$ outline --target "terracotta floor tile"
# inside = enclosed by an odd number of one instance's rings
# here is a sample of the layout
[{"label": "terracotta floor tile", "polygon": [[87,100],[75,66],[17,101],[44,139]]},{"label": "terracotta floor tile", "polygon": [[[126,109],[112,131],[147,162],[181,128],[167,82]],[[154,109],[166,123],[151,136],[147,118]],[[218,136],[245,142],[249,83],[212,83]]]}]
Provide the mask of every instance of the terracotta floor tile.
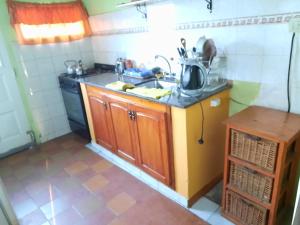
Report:
[{"label": "terracotta floor tile", "polygon": [[83,187],[76,187],[78,188],[71,190],[73,191],[69,191],[66,195],[65,193],[64,195],[67,199],[70,205],[74,205],[74,204],[79,202],[81,200],[90,196],[92,196],[91,193],[82,186]]},{"label": "terracotta floor tile", "polygon": [[113,220],[116,218],[115,214],[110,210],[105,207],[104,207],[90,215],[84,221],[88,223],[90,225],[96,225],[94,224],[101,225],[107,225]]},{"label": "terracotta floor tile", "polygon": [[116,215],[119,215],[125,212],[134,205],[135,205],[136,201],[135,199],[134,199],[126,193],[124,192],[119,194],[113,198],[107,203],[107,207],[111,209]]},{"label": "terracotta floor tile", "polygon": [[57,153],[50,156],[52,160],[53,159],[55,161],[63,161],[70,158],[72,156],[70,152],[63,150],[58,151]]},{"label": "terracotta floor tile", "polygon": [[75,210],[71,208],[66,210],[61,213],[60,213],[51,219],[50,220],[50,224],[53,225],[70,225],[75,224],[80,220],[82,219],[78,213],[74,211]]},{"label": "terracotta floor tile", "polygon": [[19,204],[19,203],[24,201],[28,199],[30,199],[30,197],[26,191],[24,190],[19,190],[21,191],[16,191],[11,193],[9,196],[10,200],[13,205],[15,205]]},{"label": "terracotta floor tile", "polygon": [[44,180],[38,180],[38,181],[31,183],[27,185],[26,186],[25,188],[28,193],[31,194],[33,193],[34,194],[44,190],[47,190],[49,186],[50,185],[48,181]]},{"label": "terracotta floor tile", "polygon": [[132,224],[128,224],[123,218],[123,220],[119,218],[117,218],[115,219],[108,224],[109,225],[130,225]]},{"label": "terracotta floor tile", "polygon": [[36,210],[38,208],[32,199],[27,199],[27,200],[20,202],[17,204],[13,206],[15,212],[17,217],[18,218],[20,219]]},{"label": "terracotta floor tile", "polygon": [[32,175],[35,172],[35,168],[33,167],[34,166],[29,165],[25,166],[19,169],[14,171],[14,175],[20,180],[21,180],[27,177],[28,176]]},{"label": "terracotta floor tile", "polygon": [[112,166],[114,165],[109,162],[105,160],[102,160],[100,161],[95,164],[91,166],[91,170],[92,169],[97,173],[99,173],[109,168],[114,167]]},{"label": "terracotta floor tile", "polygon": [[40,225],[46,222],[47,222],[47,220],[44,215],[40,210],[41,209],[38,209],[36,210],[22,218],[20,221],[20,225]]},{"label": "terracotta floor tile", "polygon": [[84,182],[93,177],[98,174],[93,170],[89,168],[75,175],[75,177],[81,181],[82,182]]},{"label": "terracotta floor tile", "polygon": [[105,207],[105,205],[102,199],[98,198],[97,198],[94,196],[89,196],[89,197],[82,199],[73,205],[73,207],[82,218],[86,217]]},{"label": "terracotta floor tile", "polygon": [[39,151],[38,153],[34,154],[31,155],[28,160],[30,163],[35,163],[42,160],[48,159],[48,155],[43,152]]},{"label": "terracotta floor tile", "polygon": [[88,169],[88,165],[80,161],[76,161],[78,162],[75,162],[71,164],[67,167],[64,168],[66,172],[70,175],[75,175],[87,169]]},{"label": "terracotta floor tile", "polygon": [[30,196],[38,206],[42,206],[52,201],[58,199],[56,198],[62,197],[62,195],[60,191],[54,186],[50,184],[47,188],[38,192],[32,192],[30,195]]},{"label": "terracotta floor tile", "polygon": [[59,198],[46,204],[40,207],[41,210],[47,219],[49,220],[54,217],[56,217],[56,216],[69,208],[70,208],[70,206],[67,201],[63,198]]},{"label": "terracotta floor tile", "polygon": [[82,187],[80,181],[77,179],[73,177],[66,177],[68,178],[62,177],[61,179],[57,178],[57,180],[54,185],[58,188],[59,191],[66,195],[69,195],[67,194],[71,193],[79,188],[81,188]]},{"label": "terracotta floor tile", "polygon": [[86,189],[93,193],[95,193],[99,192],[102,188],[108,184],[108,180],[104,177],[101,175],[97,175],[89,179],[85,182],[83,184]]},{"label": "terracotta floor tile", "polygon": [[196,217],[188,211],[163,196],[124,171],[115,166],[83,146],[88,142],[74,134],[70,134],[48,142],[35,149],[28,150],[0,160],[0,175],[7,189],[8,196],[20,220],[20,224],[59,225],[181,225],[201,225],[206,223]]},{"label": "terracotta floor tile", "polygon": [[6,161],[9,165],[13,165],[20,164],[22,162],[27,160],[25,155],[23,154],[15,154],[8,158],[5,158],[8,160]]},{"label": "terracotta floor tile", "polygon": [[8,167],[0,167],[0,176],[3,177],[7,177],[12,176],[13,172],[13,171],[11,167],[7,166]]}]

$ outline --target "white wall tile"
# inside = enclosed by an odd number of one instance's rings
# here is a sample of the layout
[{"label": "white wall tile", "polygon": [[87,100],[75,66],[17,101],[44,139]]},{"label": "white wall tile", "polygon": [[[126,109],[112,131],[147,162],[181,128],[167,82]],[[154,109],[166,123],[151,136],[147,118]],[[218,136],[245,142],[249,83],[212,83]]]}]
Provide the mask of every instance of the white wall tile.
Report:
[{"label": "white wall tile", "polygon": [[49,58],[51,56],[51,52],[49,46],[50,45],[33,45],[31,49],[33,50],[34,58],[36,59],[40,59]]},{"label": "white wall tile", "polygon": [[[174,65],[179,57],[175,47],[181,46],[179,41],[181,37],[186,38],[189,50],[195,45],[199,37],[204,35],[214,40],[218,49],[218,55],[226,55],[226,63],[223,76],[230,79],[254,82],[262,82],[262,90],[256,102],[263,105],[282,109],[286,108],[285,85],[291,38],[292,34],[288,31],[288,23],[274,24],[198,29],[180,31],[170,30],[170,27],[164,27],[157,32],[151,31],[145,33],[101,36],[91,37],[95,62],[103,63],[114,63],[118,55],[135,60],[138,66],[141,62],[149,67],[153,66],[153,55],[158,54],[175,58]],[[293,0],[282,1],[256,0],[252,1],[242,0],[215,1],[212,14],[207,10],[205,1],[191,0],[174,0],[148,6],[149,16],[147,24],[150,28],[157,24],[166,24],[164,20],[165,14],[160,14],[160,9],[164,8],[173,3],[175,7],[174,16],[169,9],[171,19],[173,17],[176,23],[207,20],[276,14],[300,11],[300,2]],[[123,10],[123,11],[90,17],[92,28],[95,32],[128,27],[134,27],[140,24],[145,24],[137,17],[138,13],[133,9]],[[300,63],[294,63],[300,60],[300,39],[298,34],[295,44],[291,81],[291,86],[296,90],[300,89]],[[297,91],[292,92],[295,100]],[[132,24],[126,24],[129,20]],[[300,111],[297,107],[294,111]]]},{"label": "white wall tile", "polygon": [[45,106],[39,107],[32,110],[32,114],[36,122],[40,123],[44,121],[49,120],[51,119],[51,115],[49,113],[48,108],[45,104]]},{"label": "white wall tile", "polygon": [[41,80],[40,76],[35,76],[31,77],[26,77],[24,80],[24,86],[28,95],[30,93],[32,92],[36,92],[41,91],[43,87],[42,86]]},{"label": "white wall tile", "polygon": [[44,142],[65,134],[70,132],[70,128],[66,116],[66,112],[58,82],[58,76],[66,70],[64,63],[65,60],[72,59],[78,60],[82,59],[88,68],[94,66],[94,56],[92,49],[91,38],[85,38],[87,39],[66,43],[60,43],[43,45],[29,46],[15,44],[14,49],[14,53],[20,60],[24,73],[24,84],[28,97],[31,110],[32,110],[33,118],[36,122],[42,136],[40,141]]},{"label": "white wall tile", "polygon": [[49,58],[44,58],[36,59],[35,62],[39,72],[39,74],[41,77],[47,75],[52,75],[54,72],[54,67],[52,63],[51,57],[47,57]]},{"label": "white wall tile", "polygon": [[21,63],[24,73],[25,77],[33,77],[39,75],[39,71],[35,60],[29,60],[27,61],[21,61]]}]

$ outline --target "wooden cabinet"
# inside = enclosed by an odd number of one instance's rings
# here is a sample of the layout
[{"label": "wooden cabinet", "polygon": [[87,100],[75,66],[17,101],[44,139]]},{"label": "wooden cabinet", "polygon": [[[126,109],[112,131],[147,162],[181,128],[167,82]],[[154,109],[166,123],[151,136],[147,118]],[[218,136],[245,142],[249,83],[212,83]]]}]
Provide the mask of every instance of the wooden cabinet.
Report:
[{"label": "wooden cabinet", "polygon": [[171,141],[170,108],[167,106],[142,100],[138,98],[129,97],[108,91],[93,87],[87,86],[87,88],[96,140],[96,142],[104,147],[114,151],[120,157],[137,166],[150,175],[165,184],[171,186],[174,184],[173,179],[173,169],[171,157],[172,146]]},{"label": "wooden cabinet", "polygon": [[112,135],[111,118],[110,112],[107,104],[103,96],[99,94],[93,93],[95,92],[90,92],[88,96],[90,105],[90,108],[93,120],[94,129],[96,141],[98,144],[112,151],[114,151],[114,140]]},{"label": "wooden cabinet", "polygon": [[136,146],[139,158],[139,164],[143,170],[157,179],[164,183],[170,184],[170,159],[168,138],[167,115],[165,112],[159,112],[147,109],[140,107],[134,106],[131,107],[133,114],[132,118],[134,122],[135,146]]},{"label": "wooden cabinet", "polygon": [[225,154],[223,201],[222,207],[224,216],[231,220],[237,224],[246,224],[269,225],[281,224],[280,219],[284,214],[286,209],[293,205],[292,197],[294,192],[296,173],[300,151],[300,117],[296,115],[261,107],[252,106],[230,118],[227,122],[227,134]]},{"label": "wooden cabinet", "polygon": [[128,103],[119,99],[114,98],[111,96],[107,98],[110,109],[112,121],[113,132],[115,140],[116,146],[116,152],[119,156],[132,163],[136,164],[137,155],[133,144],[134,140],[133,131],[132,126],[133,128],[133,122],[130,118],[130,114],[131,112],[128,108]]}]

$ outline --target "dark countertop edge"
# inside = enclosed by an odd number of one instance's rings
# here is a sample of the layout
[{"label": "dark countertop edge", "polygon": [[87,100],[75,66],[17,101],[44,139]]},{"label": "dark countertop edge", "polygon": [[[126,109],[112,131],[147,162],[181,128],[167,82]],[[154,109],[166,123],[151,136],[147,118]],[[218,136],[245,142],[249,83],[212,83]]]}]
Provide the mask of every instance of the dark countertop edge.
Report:
[{"label": "dark countertop edge", "polygon": [[210,92],[204,92],[206,93],[205,96],[191,97],[185,97],[188,98],[195,98],[195,101],[192,103],[185,105],[181,105],[173,104],[167,101],[167,102],[160,101],[160,99],[155,99],[138,95],[131,93],[123,91],[114,90],[106,87],[100,84],[95,83],[86,81],[80,81],[80,83],[83,83],[92,86],[104,89],[110,91],[125,95],[130,96],[136,97],[138,98],[145,99],[149,101],[153,102],[170,106],[180,108],[185,109],[194,105],[202,101],[203,101],[212,96],[232,88],[232,82],[230,81],[228,81],[227,85],[226,85],[215,90]]}]

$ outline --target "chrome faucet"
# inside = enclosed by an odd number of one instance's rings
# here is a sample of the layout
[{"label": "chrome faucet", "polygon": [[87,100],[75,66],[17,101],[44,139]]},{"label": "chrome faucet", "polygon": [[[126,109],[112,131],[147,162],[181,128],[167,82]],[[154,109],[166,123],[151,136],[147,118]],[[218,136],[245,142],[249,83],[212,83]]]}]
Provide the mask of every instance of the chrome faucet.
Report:
[{"label": "chrome faucet", "polygon": [[171,66],[167,58],[161,55],[155,55],[155,59],[161,58],[165,60],[168,65],[169,69],[169,76],[173,75],[172,74]]}]

